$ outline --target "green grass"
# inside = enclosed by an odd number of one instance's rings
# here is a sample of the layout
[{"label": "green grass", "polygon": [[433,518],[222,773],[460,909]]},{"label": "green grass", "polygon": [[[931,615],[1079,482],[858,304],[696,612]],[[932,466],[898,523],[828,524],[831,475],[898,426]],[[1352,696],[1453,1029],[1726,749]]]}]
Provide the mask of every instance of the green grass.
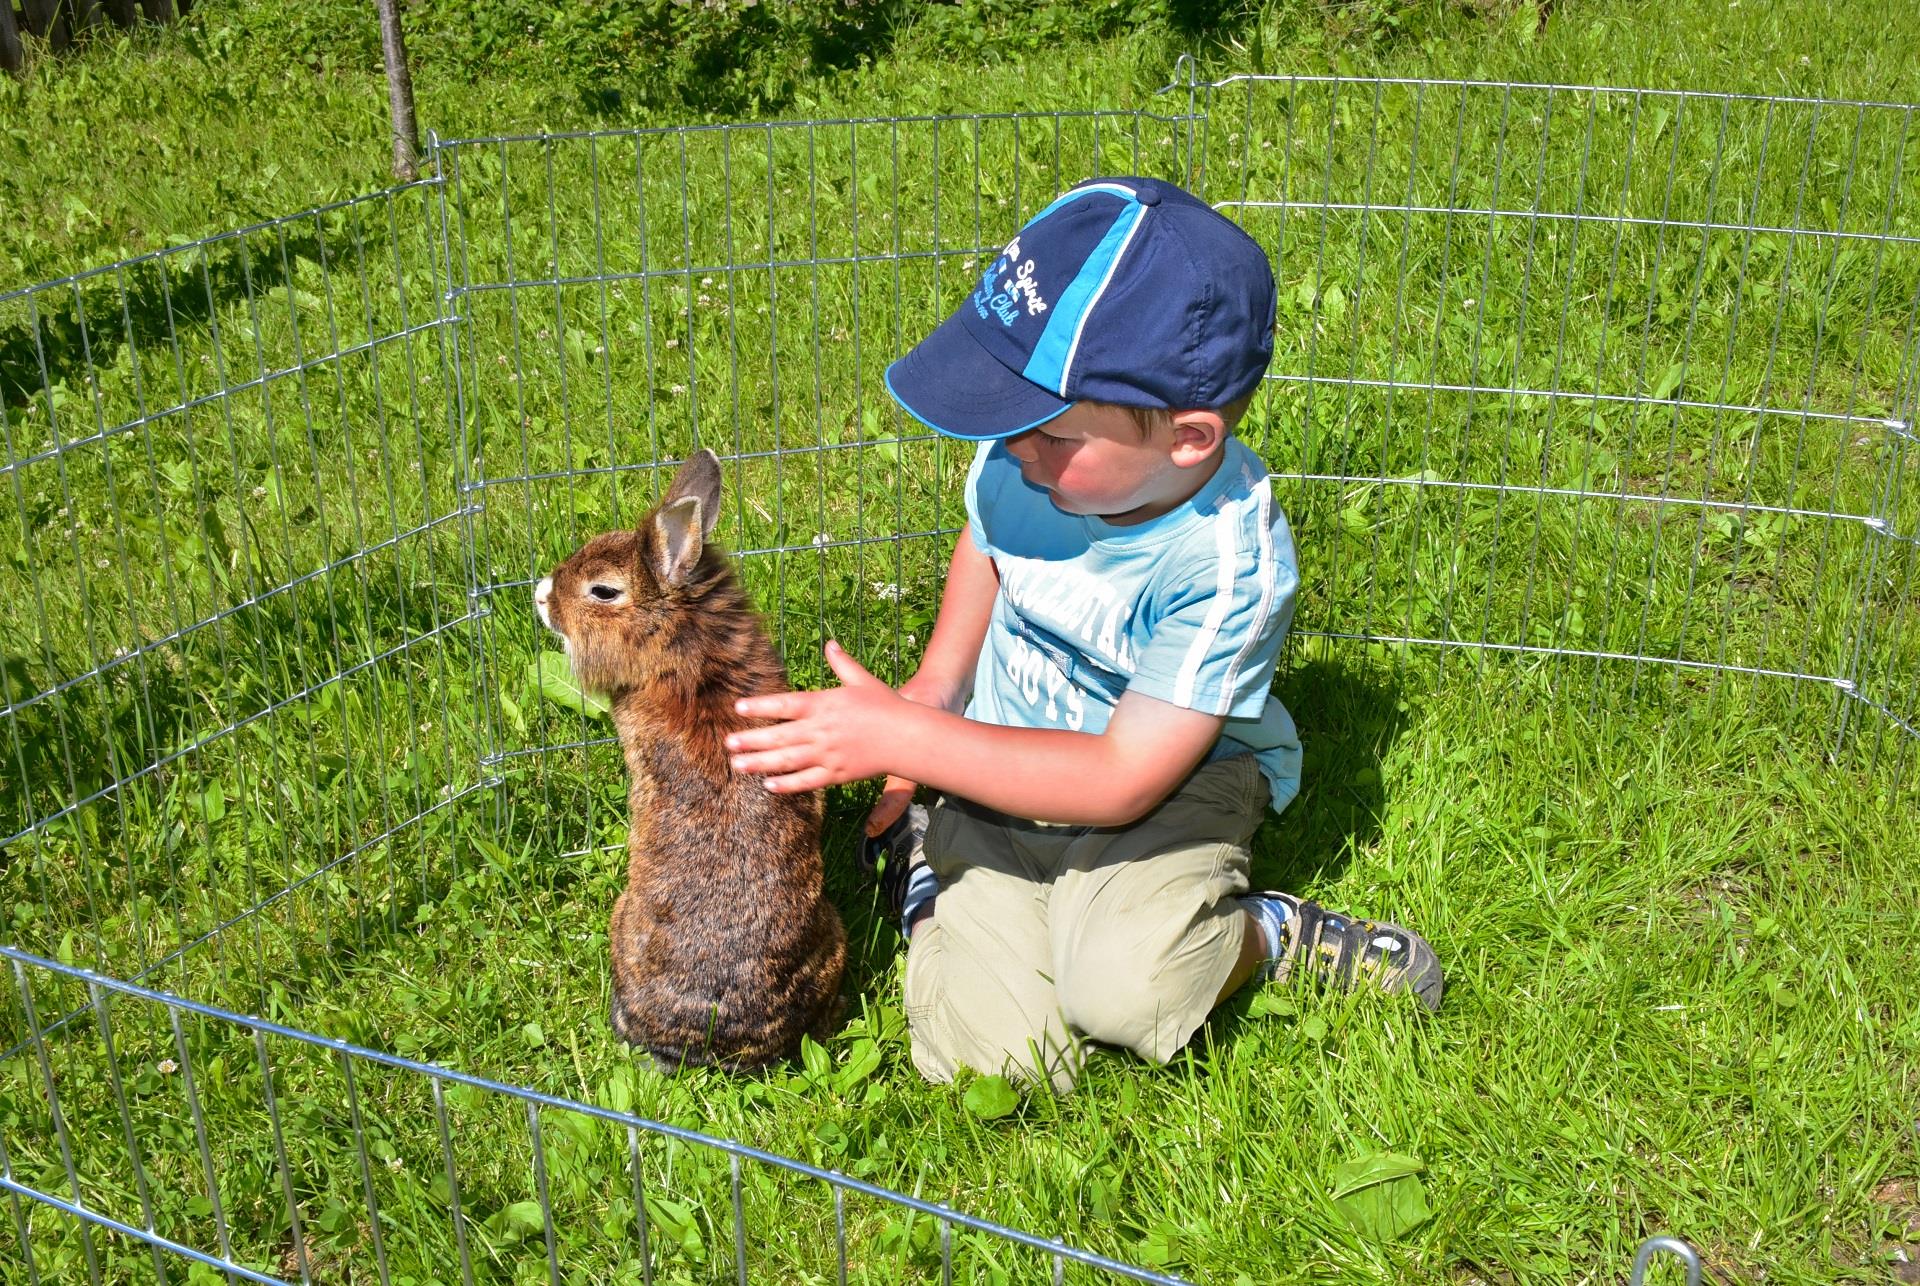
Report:
[{"label": "green grass", "polygon": [[[1150,99],[1169,66],[1167,33],[957,58],[926,28],[871,66],[800,85],[796,119],[1023,111],[1029,115],[638,134],[553,75],[458,83],[422,66],[423,116],[449,137],[597,126],[593,138],[466,143],[442,153],[444,177],[0,303],[0,389],[10,453],[0,517],[1,832],[0,941],[310,1031],[760,1146],[1193,1279],[1617,1280],[1642,1235],[1671,1230],[1731,1279],[1883,1281],[1919,1163],[1912,1128],[1920,1018],[1902,939],[1920,865],[1909,736],[1827,680],[1910,713],[1914,696],[1915,467],[1909,441],[1877,422],[1911,405],[1912,247],[1746,231],[1752,225],[1918,234],[1909,183],[1920,149],[1899,112],[1533,91],[1268,83]],[[617,888],[625,790],[605,726],[541,699],[527,585],[594,530],[635,517],[667,462],[702,441],[732,456],[724,533],[803,685],[828,634],[898,678],[926,640],[967,455],[904,422],[878,383],[885,362],[942,315],[977,255],[1039,198],[1095,168],[1184,175],[1230,209],[1277,251],[1283,374],[1247,424],[1296,528],[1306,586],[1280,689],[1309,742],[1304,794],[1259,837],[1259,879],[1418,927],[1442,950],[1452,989],[1436,1020],[1368,998],[1243,994],[1169,1070],[1100,1057],[1077,1095],[988,1121],[910,1071],[898,1007],[898,939],[850,868],[863,791],[835,792],[828,883],[854,938],[853,1020],[819,1057],[761,1078],[652,1077],[606,1031],[604,922]],[[25,281],[379,186],[378,94],[363,62],[286,73],[266,6],[203,10],[181,36],[146,36],[0,87],[18,164],[0,165],[0,206],[27,211],[0,252]],[[1536,36],[1528,16],[1278,7],[1234,19],[1202,53],[1208,73],[1322,69],[1916,99],[1913,69],[1872,14],[1709,5],[1572,7]],[[182,1059],[164,1009],[124,998],[111,1007],[126,1121],[92,1013],[47,1043],[82,1190],[97,1207],[209,1251],[220,1245],[181,1067],[189,1065],[236,1257],[295,1277],[257,1047],[244,1026],[187,1018]],[[356,1063],[279,1036],[264,1040],[317,1280],[375,1280],[371,1185],[393,1280],[457,1280],[437,1116],[427,1078]],[[456,1085],[445,1101],[479,1277],[547,1280],[527,1118],[519,1103]],[[639,1279],[625,1128],[549,1108],[538,1115],[562,1262],[577,1280]],[[731,1279],[730,1177],[723,1157],[650,1137],[643,1148],[654,1251],[672,1280]],[[830,1279],[833,1206],[819,1186],[746,1167],[751,1268],[766,1280]],[[1431,1220],[1390,1241],[1351,1228],[1329,1195],[1341,1163],[1381,1152],[1417,1156]],[[42,1191],[73,1194],[35,1059],[0,1065],[0,1120],[13,1174]],[[846,1211],[856,1280],[937,1277],[935,1227],[856,1197]],[[32,145],[80,101],[161,110],[174,83],[225,96],[248,123],[189,129],[104,111],[85,154]],[[1674,658],[1815,675],[1801,682],[1472,650],[1483,644]],[[1624,214],[1666,226],[1319,209],[1324,202]],[[42,1281],[87,1271],[75,1227],[35,1209],[28,1234]],[[960,1235],[961,1278],[1043,1280],[1041,1261]],[[24,971],[43,1021],[81,1006],[85,989],[40,969]],[[112,1281],[145,1276],[145,1251],[96,1236]],[[23,1279],[13,1207],[0,1222],[0,1279]],[[26,1035],[20,997],[7,998],[0,1042]],[[1439,638],[1449,649],[1340,638]],[[152,1183],[136,1191],[128,1132]]]}]

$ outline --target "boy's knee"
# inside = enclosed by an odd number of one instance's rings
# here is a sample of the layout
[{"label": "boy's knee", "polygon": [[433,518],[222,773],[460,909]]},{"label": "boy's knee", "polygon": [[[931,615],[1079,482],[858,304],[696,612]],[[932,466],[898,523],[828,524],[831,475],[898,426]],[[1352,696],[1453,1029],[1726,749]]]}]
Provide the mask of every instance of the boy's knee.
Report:
[{"label": "boy's knee", "polygon": [[1136,937],[1096,933],[1083,935],[1074,954],[1055,978],[1061,1013],[1074,1030],[1095,1041],[1128,1049],[1157,1063],[1169,1060],[1204,1020],[1240,952],[1242,930],[1237,910],[1223,909],[1203,917],[1165,952],[1143,951]]},{"label": "boy's knee", "polygon": [[951,1083],[966,1068],[982,1074],[999,1074],[1025,1084],[1047,1083],[1055,1093],[1064,1094],[1074,1088],[1083,1054],[1052,1002],[1051,986],[1025,986],[1021,978],[997,978],[962,951],[956,960],[941,932],[937,913],[913,934],[903,994],[912,1061],[923,1077],[933,1083]]},{"label": "boy's knee", "polygon": [[1062,1016],[1076,1031],[1097,1042],[1135,1050],[1150,1058],[1155,1056],[1150,1050],[1138,1048],[1156,1026],[1156,1011],[1161,1006],[1158,962],[1120,953],[1088,952],[1074,959],[1056,980]]}]

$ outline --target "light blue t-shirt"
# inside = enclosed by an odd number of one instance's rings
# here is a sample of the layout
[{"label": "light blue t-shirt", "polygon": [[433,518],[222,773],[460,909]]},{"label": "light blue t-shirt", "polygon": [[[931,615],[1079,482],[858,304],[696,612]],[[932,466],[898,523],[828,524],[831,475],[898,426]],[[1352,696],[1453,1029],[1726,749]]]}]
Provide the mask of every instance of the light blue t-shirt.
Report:
[{"label": "light blue t-shirt", "polygon": [[1301,754],[1294,722],[1270,689],[1278,653],[1293,614],[1298,575],[1289,524],[1273,498],[1264,465],[1239,439],[1228,439],[1221,465],[1202,490],[1169,514],[1129,527],[1063,512],[1052,504],[1045,490],[1027,483],[1002,442],[982,443],[969,473],[966,500],[973,542],[996,566],[1001,583],[976,671],[968,717],[997,725],[1102,732],[1121,694],[1131,688],[1165,702],[1228,719],[1209,760],[1250,752],[1258,758],[1276,811],[1284,809],[1299,789]]}]

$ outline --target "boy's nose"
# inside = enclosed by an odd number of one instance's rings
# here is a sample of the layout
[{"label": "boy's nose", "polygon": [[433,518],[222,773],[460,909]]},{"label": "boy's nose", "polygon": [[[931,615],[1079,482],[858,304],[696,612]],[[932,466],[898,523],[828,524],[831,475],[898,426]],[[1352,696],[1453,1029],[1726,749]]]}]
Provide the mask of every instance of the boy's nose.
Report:
[{"label": "boy's nose", "polygon": [[1009,454],[1023,463],[1031,463],[1037,460],[1037,449],[1036,445],[1037,431],[1029,430],[1006,439],[1006,444]]}]

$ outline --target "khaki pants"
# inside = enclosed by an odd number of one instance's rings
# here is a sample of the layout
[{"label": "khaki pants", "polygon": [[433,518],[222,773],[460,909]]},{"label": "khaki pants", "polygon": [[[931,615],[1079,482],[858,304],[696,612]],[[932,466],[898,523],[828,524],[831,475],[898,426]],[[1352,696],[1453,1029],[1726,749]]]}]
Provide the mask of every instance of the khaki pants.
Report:
[{"label": "khaki pants", "polygon": [[1203,766],[1153,812],[1127,828],[1059,826],[1020,820],[947,797],[932,809],[924,851],[942,887],[932,916],[911,937],[904,988],[914,1064],[930,1081],[951,1081],[960,1067],[1033,1081],[1045,1077],[1059,1093],[1071,1089],[1083,1062],[1082,1040],[1118,1046],[1162,1064],[1187,1042],[1212,1008],[1241,951],[1247,921],[1235,898],[1248,890],[1249,840],[1268,806],[1268,788],[1252,756],[1238,756]]}]

